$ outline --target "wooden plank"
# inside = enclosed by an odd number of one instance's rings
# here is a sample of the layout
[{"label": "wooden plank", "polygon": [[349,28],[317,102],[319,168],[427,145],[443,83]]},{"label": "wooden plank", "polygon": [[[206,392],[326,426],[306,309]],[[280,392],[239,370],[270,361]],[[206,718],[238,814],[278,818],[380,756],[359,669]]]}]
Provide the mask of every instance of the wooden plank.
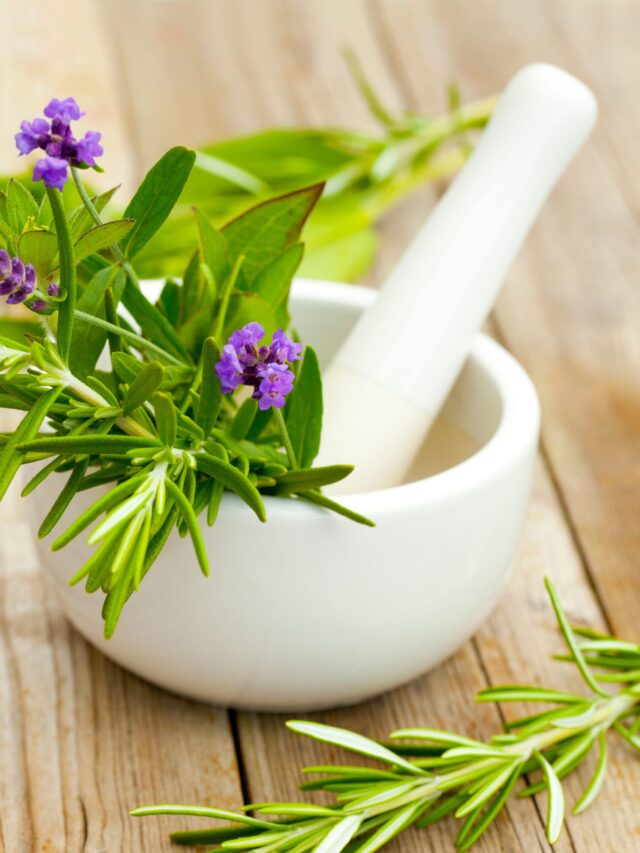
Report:
[{"label": "wooden plank", "polygon": [[226,711],[180,699],[151,686],[114,665],[84,642],[65,620],[39,567],[25,519],[25,506],[15,492],[4,501],[0,530],[0,753],[3,757],[0,778],[0,840],[8,853],[25,851],[138,850],[169,850],[168,830],[197,826],[199,821],[176,818],[133,820],[127,816],[130,808],[155,801],[215,802],[232,809],[242,802],[232,736]]},{"label": "wooden plank", "polygon": [[[627,260],[633,225],[621,194],[611,180],[609,162],[602,157],[597,136],[554,194],[514,270],[496,313],[503,337],[533,375],[543,400],[545,445],[578,536],[578,548],[573,544],[556,499],[543,524],[538,517],[540,505],[552,499],[549,482],[539,481],[520,568],[510,594],[476,639],[491,681],[529,680],[563,686],[572,676],[548,664],[548,654],[554,645],[551,613],[546,603],[540,575],[545,571],[555,579],[572,618],[592,624],[602,618],[581,567],[579,551],[583,548],[612,625],[632,638],[638,631],[631,573],[635,545],[626,531],[637,530],[637,495],[629,487],[629,472],[621,479],[624,464],[637,468],[638,446],[632,423],[618,412],[605,409],[598,395],[632,395],[632,371],[636,362],[637,295],[631,293],[634,276],[620,268],[620,255]],[[529,4],[516,18],[509,4],[417,3],[378,2],[379,25],[387,29],[390,49],[402,67],[417,109],[430,97],[428,82],[453,67],[467,97],[476,97],[499,88],[518,67],[538,58],[562,63],[570,52],[554,42],[554,31],[539,16],[552,5],[559,18],[563,4]],[[578,850],[626,849],[638,832],[628,791],[638,784],[638,768],[624,746],[617,745],[607,789],[590,814],[568,822],[568,837]],[[573,798],[588,777],[581,771],[567,786]],[[606,289],[595,285],[603,280],[605,267],[612,272]],[[609,547],[618,562],[613,579]],[[611,382],[615,369],[628,381]],[[601,512],[605,514],[597,529],[591,525]],[[618,440],[613,447],[606,439],[609,433]],[[600,209],[587,200],[597,196]],[[616,812],[615,828],[608,816]]]},{"label": "wooden plank", "polygon": [[[133,820],[127,814],[134,805],[178,799],[188,802],[216,802],[236,808],[242,800],[233,740],[227,712],[179,699],[154,688],[113,665],[82,640],[63,617],[39,569],[24,518],[25,508],[14,490],[3,500],[0,522],[0,706],[0,850],[10,853],[74,851],[169,850],[168,830],[198,825],[197,821],[172,818]],[[2,134],[0,140],[0,170],[13,171],[18,165],[12,137],[21,118],[38,114],[51,97],[73,94],[88,114],[87,126],[103,130],[108,183],[125,181],[138,170],[132,158],[111,49],[102,37],[98,3],[58,2],[55,11],[39,0],[24,5],[0,0],[0,18],[5,39],[0,65],[2,76]],[[1,428],[12,428],[6,416]]]}]

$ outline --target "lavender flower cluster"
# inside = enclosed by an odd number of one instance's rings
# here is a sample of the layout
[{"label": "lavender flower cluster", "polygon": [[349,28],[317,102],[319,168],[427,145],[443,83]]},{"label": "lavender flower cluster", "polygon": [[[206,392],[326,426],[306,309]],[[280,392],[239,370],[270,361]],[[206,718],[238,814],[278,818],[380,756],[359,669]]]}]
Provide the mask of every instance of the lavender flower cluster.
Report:
[{"label": "lavender flower cluster", "polygon": [[[23,302],[33,295],[36,287],[36,273],[34,267],[29,263],[24,263],[21,258],[16,256],[12,259],[8,252],[4,249],[0,249],[0,296],[7,295],[7,304],[15,304]],[[49,307],[49,303],[38,295],[36,299],[31,300],[28,307],[36,311],[46,311]],[[59,289],[57,284],[53,283],[48,286],[48,296],[59,297]]]},{"label": "lavender flower cluster", "polygon": [[83,114],[74,98],[69,97],[63,100],[53,98],[44,109],[45,118],[35,118],[32,122],[22,121],[20,131],[15,136],[16,145],[21,155],[28,154],[37,149],[42,149],[47,155],[35,164],[33,175],[35,181],[43,180],[46,186],[62,190],[68,178],[68,166],[91,167],[96,165],[96,158],[103,154],[103,149],[100,144],[101,134],[94,131],[87,131],[81,140],[74,137],[71,127],[71,122],[80,119]]},{"label": "lavender flower cluster", "polygon": [[293,341],[280,329],[274,333],[271,344],[258,346],[265,334],[264,330],[258,322],[252,322],[232,334],[222,351],[220,360],[216,365],[216,373],[221,383],[223,394],[232,393],[241,385],[253,387],[252,397],[258,402],[259,409],[264,411],[272,407],[281,408],[285,405],[286,397],[293,388],[294,376],[288,365],[292,362],[301,359],[302,345]]}]

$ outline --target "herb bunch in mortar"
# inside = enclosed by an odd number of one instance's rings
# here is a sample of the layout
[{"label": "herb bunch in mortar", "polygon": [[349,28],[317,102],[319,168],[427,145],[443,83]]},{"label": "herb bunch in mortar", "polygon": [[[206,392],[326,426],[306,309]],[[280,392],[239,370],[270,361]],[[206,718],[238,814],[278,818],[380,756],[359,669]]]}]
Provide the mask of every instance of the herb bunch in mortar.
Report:
[{"label": "herb bunch in mortar", "polygon": [[97,165],[103,151],[99,132],[76,133],[73,124],[84,115],[73,98],[51,100],[41,118],[23,122],[15,139],[20,154],[43,153],[34,166],[33,179],[44,183],[47,192],[39,204],[26,185],[11,179],[0,197],[0,292],[9,304],[23,303],[39,320],[40,328],[17,318],[9,324],[14,336],[0,338],[0,405],[27,413],[15,431],[1,435],[0,498],[21,466],[33,473],[22,491],[26,496],[52,475],[60,479],[61,492],[40,526],[40,536],[52,534],[79,492],[96,489],[97,499],[59,534],[51,546],[57,550],[88,530],[94,553],[69,582],[85,582],[88,592],[104,592],[105,637],[112,636],[126,601],[139,585],[174,530],[191,538],[203,574],[211,572],[200,524],[214,524],[224,491],[236,493],[262,522],[266,520],[262,494],[312,502],[366,524],[372,523],[322,494],[322,487],[348,476],[351,465],[312,466],[321,440],[322,390],[317,356],[289,334],[289,286],[302,257],[301,228],[324,188],[319,184],[263,202],[219,230],[194,208],[198,237],[182,280],[166,279],[157,300],[148,298],[135,273],[135,260],[173,210],[193,166],[195,153],[183,147],[172,148],[151,168],[120,219],[104,221],[102,214],[117,188],[91,198],[82,181],[82,172]]}]

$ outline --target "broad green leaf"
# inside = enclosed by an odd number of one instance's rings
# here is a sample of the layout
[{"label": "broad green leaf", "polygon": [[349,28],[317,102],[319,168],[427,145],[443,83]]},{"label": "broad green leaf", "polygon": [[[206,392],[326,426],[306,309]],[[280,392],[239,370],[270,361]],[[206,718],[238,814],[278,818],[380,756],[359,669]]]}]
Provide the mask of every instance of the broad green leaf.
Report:
[{"label": "broad green leaf", "polygon": [[234,331],[251,322],[257,322],[264,327],[266,337],[270,337],[279,326],[277,317],[274,310],[262,297],[255,293],[247,291],[234,291],[230,297],[224,330],[220,339],[226,341]]},{"label": "broad green leaf", "polygon": [[163,288],[157,304],[161,309],[173,327],[177,328],[180,316],[180,301],[182,289],[178,283],[172,280],[168,280],[165,284]]},{"label": "broad green leaf", "polygon": [[314,468],[306,468],[293,470],[278,478],[277,489],[279,493],[287,493],[314,490],[342,480],[348,476],[353,470],[353,466],[345,465],[333,465]]},{"label": "broad green leaf", "polygon": [[93,227],[79,238],[75,245],[75,255],[77,264],[87,256],[100,251],[120,242],[131,230],[134,224],[134,219],[119,219]]},{"label": "broad green leaf", "polygon": [[57,266],[58,245],[56,236],[53,232],[41,230],[31,230],[21,234],[18,243],[18,255],[26,262],[30,263],[34,266],[39,281],[43,282],[47,277]]},{"label": "broad green leaf", "polygon": [[123,382],[130,384],[137,376],[143,368],[144,364],[143,362],[126,353],[116,352],[111,357],[113,368],[119,379]]},{"label": "broad green leaf", "polygon": [[[92,216],[83,203],[69,219],[70,228],[73,238],[76,240],[87,231],[93,227],[95,223]],[[92,198],[92,203],[96,211],[100,213],[111,200],[114,195],[120,186],[116,186]]]},{"label": "broad green leaf", "polygon": [[177,356],[187,363],[191,363],[191,356],[173,327],[163,314],[153,305],[149,302],[136,285],[128,279],[122,298],[123,305],[128,309],[143,331],[155,345],[167,348],[173,355]]},{"label": "broad green leaf", "polygon": [[30,319],[29,317],[0,317],[0,335],[8,339],[12,343],[23,343],[26,335],[38,336],[41,332],[41,327],[39,323]]},{"label": "broad green leaf", "polygon": [[199,250],[201,263],[207,266],[216,282],[220,282],[224,276],[228,265],[228,257],[229,249],[227,241],[220,231],[213,226],[200,210],[196,208],[195,213],[198,231]]},{"label": "broad green leaf", "polygon": [[125,414],[129,414],[148,400],[159,387],[164,377],[164,370],[161,364],[157,362],[149,362],[140,372],[130,385],[123,399],[122,407]]},{"label": "broad green leaf", "polygon": [[319,450],[322,427],[323,404],[321,371],[316,353],[311,347],[306,347],[301,367],[285,409],[285,419],[290,438],[298,460],[302,468],[310,467]]},{"label": "broad green leaf", "polygon": [[[104,328],[80,322],[75,324],[73,344],[70,353],[70,365],[72,372],[80,378],[84,378],[93,371],[107,340],[107,332]],[[77,304],[77,310],[99,318],[105,318],[105,293],[109,288],[113,291],[115,302],[120,299],[124,290],[126,279],[124,271],[116,264],[97,273],[83,290]]]},{"label": "broad green leaf", "polygon": [[33,196],[25,186],[13,178],[8,181],[7,188],[6,213],[8,222],[13,231],[16,235],[20,234],[31,218],[35,224],[39,211],[38,206]]},{"label": "broad green leaf", "polygon": [[414,775],[425,775],[422,770],[395,753],[375,742],[363,736],[348,730],[314,722],[293,720],[286,723],[287,728],[297,733],[325,743],[333,744],[342,748],[383,762],[403,769]]},{"label": "broad green leaf", "polygon": [[252,285],[252,290],[262,297],[275,313],[278,324],[282,328],[288,328],[290,321],[288,310],[288,304],[291,282],[294,275],[299,266],[302,259],[304,248],[301,243],[296,243],[264,267],[255,279]]},{"label": "broad green leaf", "polygon": [[261,496],[251,481],[230,464],[208,454],[199,453],[195,457],[199,470],[211,477],[218,480],[244,500],[253,510],[261,521],[266,521],[266,513]]},{"label": "broad green leaf", "polygon": [[12,480],[25,458],[26,452],[22,445],[30,440],[37,432],[49,411],[62,391],[61,386],[48,391],[39,398],[9,438],[0,455],[0,499],[4,496]]},{"label": "broad green leaf", "polygon": [[230,433],[231,437],[238,441],[243,440],[247,435],[258,412],[258,407],[255,400],[249,398],[242,403],[235,415],[230,428]]},{"label": "broad green leaf", "polygon": [[156,423],[159,435],[161,440],[165,446],[171,447],[175,444],[177,429],[177,415],[175,406],[169,395],[162,393],[155,393],[151,399],[155,414]]},{"label": "broad green leaf", "polygon": [[222,402],[222,393],[220,383],[215,371],[215,366],[220,358],[220,351],[214,339],[210,337],[205,340],[202,352],[202,380],[199,403],[196,411],[195,420],[203,430],[205,437],[209,435],[217,419]]},{"label": "broad green leaf", "polygon": [[224,227],[223,234],[228,243],[231,257],[244,256],[243,279],[250,283],[260,271],[284,250],[298,241],[302,226],[322,193],[323,185],[317,184],[310,187],[280,196],[257,205]]},{"label": "broad green leaf", "polygon": [[375,261],[380,239],[374,227],[370,225],[364,226],[340,236],[338,234],[328,242],[324,241],[317,245],[313,238],[314,219],[305,230],[306,247],[299,274],[305,277],[324,280],[347,282],[356,282],[362,279],[371,269]]},{"label": "broad green leaf", "polygon": [[195,151],[179,146],[169,150],[149,171],[125,211],[124,218],[137,220],[123,245],[123,250],[128,257],[132,258],[142,249],[167,218],[177,201],[188,178],[195,160]]}]

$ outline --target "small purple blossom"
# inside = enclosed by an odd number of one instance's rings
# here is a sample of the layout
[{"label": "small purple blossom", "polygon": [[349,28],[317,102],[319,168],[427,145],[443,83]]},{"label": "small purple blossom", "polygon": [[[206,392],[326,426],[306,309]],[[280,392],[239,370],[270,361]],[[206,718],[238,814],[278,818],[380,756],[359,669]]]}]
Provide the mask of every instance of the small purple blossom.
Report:
[{"label": "small purple blossom", "polygon": [[285,405],[287,396],[293,388],[294,375],[287,365],[301,358],[302,345],[294,342],[280,329],[275,332],[271,344],[258,346],[265,333],[260,323],[252,322],[233,333],[222,350],[220,361],[214,366],[224,394],[232,393],[242,385],[254,388],[252,396],[258,403],[260,410],[264,411],[272,407],[281,408]]},{"label": "small purple blossom", "polygon": [[46,186],[62,190],[68,178],[68,164],[66,160],[57,157],[47,156],[35,163],[33,174],[33,180],[38,181],[43,180]]},{"label": "small purple blossom", "polygon": [[36,276],[34,267],[30,264],[26,264],[18,257],[11,258],[6,250],[2,249],[0,253],[0,295],[7,295],[7,304],[16,304],[24,301],[33,293],[36,283]]},{"label": "small purple blossom", "polygon": [[91,167],[96,166],[96,158],[103,154],[103,149],[100,144],[101,134],[90,130],[79,141],[74,135],[70,124],[84,115],[73,98],[67,98],[63,100],[52,99],[44,110],[44,114],[50,121],[37,117],[33,122],[23,121],[20,126],[20,132],[15,135],[16,145],[21,155],[28,154],[37,149],[42,149],[47,156],[35,165],[33,177],[36,181],[43,180],[46,186],[62,190],[68,178],[68,166]]}]

